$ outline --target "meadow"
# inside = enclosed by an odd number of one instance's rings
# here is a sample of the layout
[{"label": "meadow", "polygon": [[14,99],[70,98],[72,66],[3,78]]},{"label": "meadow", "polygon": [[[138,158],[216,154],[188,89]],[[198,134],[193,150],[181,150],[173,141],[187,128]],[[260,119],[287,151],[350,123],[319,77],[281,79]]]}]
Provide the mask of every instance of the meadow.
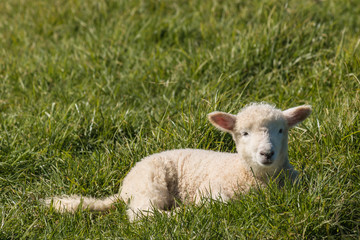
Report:
[{"label": "meadow", "polygon": [[[356,0],[257,0],[211,1],[189,0],[81,0],[0,0],[0,239],[323,239],[360,239],[360,3]],[[181,205],[179,211],[169,216],[158,212],[135,223],[130,223],[125,215],[126,205],[122,202],[117,203],[114,210],[104,213],[95,213],[80,209],[74,214],[61,214],[43,206],[41,200],[50,196],[76,194],[101,198],[117,193],[124,177],[134,164],[149,154],[176,148],[195,148],[231,152],[235,152],[235,145],[230,136],[215,129],[207,120],[207,113],[217,110],[235,114],[249,102],[269,102],[282,109],[304,104],[311,104],[314,112],[306,121],[289,132],[289,160],[301,173],[301,184],[294,186],[288,184],[279,190],[273,183],[264,189],[258,189],[226,203],[214,201],[201,205]]]}]

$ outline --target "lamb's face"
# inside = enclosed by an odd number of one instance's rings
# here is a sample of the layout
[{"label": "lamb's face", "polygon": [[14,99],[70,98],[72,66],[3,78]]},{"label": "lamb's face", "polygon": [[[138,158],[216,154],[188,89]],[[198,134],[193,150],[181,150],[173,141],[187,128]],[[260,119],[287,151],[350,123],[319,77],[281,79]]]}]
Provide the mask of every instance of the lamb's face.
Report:
[{"label": "lamb's face", "polygon": [[265,168],[276,168],[282,165],[286,159],[287,153],[287,141],[288,127],[285,119],[281,111],[270,107],[267,105],[261,106],[252,106],[245,109],[236,116],[236,123],[233,132],[233,136],[237,146],[237,150],[248,162],[250,161],[251,165],[255,164]]},{"label": "lamb's face", "polygon": [[285,158],[287,154],[287,139],[288,129],[284,120],[270,120],[266,119],[266,121],[259,122],[255,121],[251,123],[247,123],[239,126],[238,129],[234,132],[233,136],[236,143],[237,151],[243,155],[246,160],[250,161],[258,165],[268,168],[276,168],[284,163]]},{"label": "lamb's face", "polygon": [[267,169],[265,172],[269,173],[284,165],[288,161],[287,156],[287,149],[288,129],[301,122],[309,116],[311,112],[311,107],[307,105],[299,106],[282,111],[268,104],[251,104],[246,107],[236,115],[220,112],[214,112],[209,114],[209,119],[212,124],[222,130],[231,133],[236,143],[238,153],[252,166],[258,169]]}]

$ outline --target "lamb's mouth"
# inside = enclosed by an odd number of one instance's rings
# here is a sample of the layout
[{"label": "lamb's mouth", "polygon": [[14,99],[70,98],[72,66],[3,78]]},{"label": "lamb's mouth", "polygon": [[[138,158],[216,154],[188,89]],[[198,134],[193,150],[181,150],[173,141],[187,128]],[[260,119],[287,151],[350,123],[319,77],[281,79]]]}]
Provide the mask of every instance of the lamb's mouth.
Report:
[{"label": "lamb's mouth", "polygon": [[261,161],[261,164],[266,166],[270,166],[273,162],[274,161],[267,160],[265,161]]}]

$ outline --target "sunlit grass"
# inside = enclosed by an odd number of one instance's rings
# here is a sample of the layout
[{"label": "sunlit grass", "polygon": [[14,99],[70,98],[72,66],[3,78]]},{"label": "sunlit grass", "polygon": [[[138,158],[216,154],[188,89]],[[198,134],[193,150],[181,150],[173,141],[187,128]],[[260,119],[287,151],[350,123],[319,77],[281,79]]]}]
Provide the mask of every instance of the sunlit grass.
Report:
[{"label": "sunlit grass", "polygon": [[[359,96],[360,90],[359,23],[360,10],[356,1],[145,1],[135,0],[69,1],[16,0],[0,2],[0,239],[35,238],[61,238],[188,239],[253,239],[344,238],[359,238],[360,205]],[[40,200],[46,197],[67,194],[102,197],[117,193],[122,180],[131,167],[145,156],[165,150],[179,148],[197,148],[231,152],[235,150],[231,137],[219,132],[207,122],[207,113],[217,110],[235,113],[246,104],[255,101],[264,101],[272,103],[283,109],[303,104],[313,105],[313,115],[302,124],[290,132],[289,151],[291,163],[302,172],[302,183],[298,186],[279,189],[272,185],[266,189],[243,195],[226,204],[214,201],[200,206],[186,205],[170,216],[159,213],[131,225],[126,218],[124,203],[118,203],[115,210],[102,215],[81,210],[75,214],[59,214],[43,206]]]}]

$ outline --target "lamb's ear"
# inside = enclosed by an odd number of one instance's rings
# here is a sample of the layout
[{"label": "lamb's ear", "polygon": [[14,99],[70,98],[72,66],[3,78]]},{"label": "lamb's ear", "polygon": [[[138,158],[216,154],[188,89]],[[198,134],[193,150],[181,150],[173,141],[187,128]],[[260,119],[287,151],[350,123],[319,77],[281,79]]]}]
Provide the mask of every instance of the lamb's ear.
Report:
[{"label": "lamb's ear", "polygon": [[222,112],[213,112],[208,115],[209,120],[214,126],[223,131],[230,132],[232,132],[235,126],[236,120],[236,116],[234,115]]},{"label": "lamb's ear", "polygon": [[301,106],[300,106],[288,109],[284,111],[283,112],[284,115],[286,120],[289,127],[293,127],[297,124],[301,122],[307,118],[311,113],[312,110],[310,105],[303,105]]}]

